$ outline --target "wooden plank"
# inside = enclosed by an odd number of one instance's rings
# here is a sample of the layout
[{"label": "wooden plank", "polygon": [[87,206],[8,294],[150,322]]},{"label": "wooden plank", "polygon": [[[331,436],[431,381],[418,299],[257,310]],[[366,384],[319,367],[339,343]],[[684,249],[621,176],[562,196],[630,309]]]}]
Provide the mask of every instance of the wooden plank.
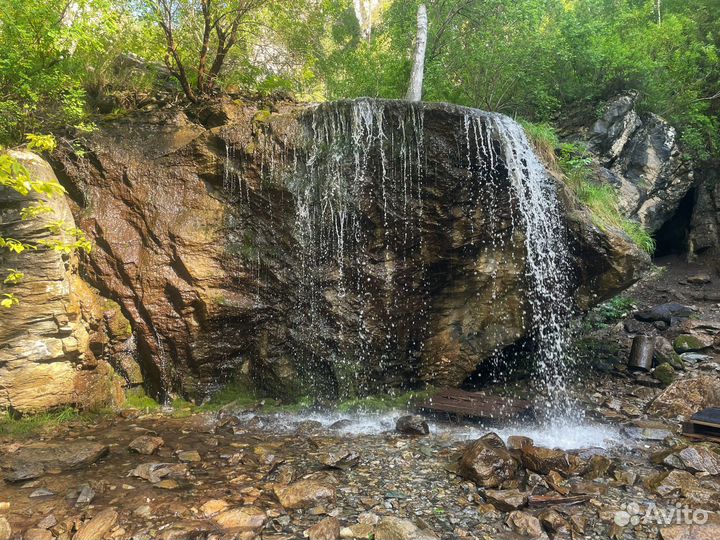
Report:
[{"label": "wooden plank", "polygon": [[694,440],[704,440],[716,442],[720,442],[720,408],[712,407],[703,410],[693,415],[689,420],[683,424],[683,435]]},{"label": "wooden plank", "polygon": [[543,506],[564,504],[565,505],[572,505],[586,502],[593,497],[587,493],[582,495],[565,496],[545,495],[530,496],[528,499],[528,506]]},{"label": "wooden plank", "polygon": [[500,420],[509,419],[524,415],[532,415],[532,407],[530,402],[514,398],[507,398],[493,395],[489,396],[481,392],[471,392],[450,388],[444,388],[425,401],[417,404],[416,408],[419,413],[438,415],[455,415],[461,417]]}]

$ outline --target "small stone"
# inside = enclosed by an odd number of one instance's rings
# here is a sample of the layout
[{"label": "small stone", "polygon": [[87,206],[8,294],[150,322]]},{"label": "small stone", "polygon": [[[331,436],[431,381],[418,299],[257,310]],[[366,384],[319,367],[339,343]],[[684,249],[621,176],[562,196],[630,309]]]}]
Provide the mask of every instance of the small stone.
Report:
[{"label": "small stone", "polygon": [[144,435],[134,439],[128,446],[129,450],[140,454],[151,455],[155,453],[158,449],[164,445],[164,440],[160,437]]},{"label": "small stone", "polygon": [[258,508],[253,506],[248,506],[244,507],[223,511],[212,519],[223,529],[235,529],[241,531],[254,532],[259,530],[264,526],[267,516],[265,512]]},{"label": "small stone", "polygon": [[553,470],[566,474],[572,473],[578,470],[582,465],[582,461],[578,456],[567,453],[561,450],[532,446],[526,446],[521,449],[520,455],[522,463],[526,468],[539,474],[547,474]]},{"label": "small stone", "polygon": [[659,495],[665,497],[675,496],[681,494],[694,490],[698,488],[698,481],[693,475],[686,471],[678,470],[673,470],[668,474],[660,478],[658,482],[652,481],[655,485],[654,491]]},{"label": "small stone", "polygon": [[392,516],[386,516],[381,519],[375,529],[374,534],[374,540],[437,540],[438,537],[430,530],[423,530],[409,520],[399,518]]},{"label": "small stone", "polygon": [[682,334],[675,339],[673,346],[676,352],[681,353],[702,351],[712,346],[714,340],[710,337],[687,334]]},{"label": "small stone", "polygon": [[530,538],[548,538],[538,518],[535,517],[528,513],[517,510],[510,513],[506,521],[507,525],[517,533]]},{"label": "small stone", "polygon": [[530,437],[515,435],[510,435],[507,440],[507,445],[509,449],[515,450],[519,450],[526,446],[534,446],[534,441]]},{"label": "small stone", "polygon": [[349,527],[342,528],[340,531],[340,537],[342,538],[363,539],[370,538],[374,531],[374,526],[369,524],[358,523]]},{"label": "small stone", "polygon": [[422,436],[429,434],[429,427],[424,417],[417,415],[407,415],[399,418],[396,423],[396,431],[405,435]]},{"label": "small stone", "polygon": [[528,496],[527,494],[516,489],[510,490],[486,490],[484,495],[487,502],[491,504],[500,511],[507,512],[519,509],[527,505],[528,501]]},{"label": "small stone", "polygon": [[202,457],[200,456],[199,452],[195,450],[185,451],[178,452],[177,456],[180,461],[185,462],[198,462],[202,461]]},{"label": "small stone", "polygon": [[12,536],[12,530],[9,523],[6,518],[0,516],[0,540],[10,540]]},{"label": "small stone", "polygon": [[91,503],[95,496],[95,491],[91,487],[87,485],[83,485],[77,499],[76,504],[80,505],[89,504]]},{"label": "small stone", "polygon": [[542,526],[547,530],[554,533],[562,530],[568,528],[568,523],[555,509],[546,509],[539,514],[538,518]]},{"label": "small stone", "polygon": [[334,501],[336,494],[335,486],[309,479],[305,480],[300,480],[286,486],[274,486],[274,492],[282,506],[287,509],[309,508],[319,503]]},{"label": "small stone", "polygon": [[304,534],[310,540],[338,540],[340,537],[340,523],[335,517],[328,517],[309,528]]},{"label": "small stone", "polygon": [[133,510],[133,515],[134,515],[141,518],[148,518],[152,516],[152,510],[150,506],[148,505],[142,505]]},{"label": "small stone", "polygon": [[45,529],[33,528],[25,531],[23,535],[23,540],[53,540],[54,537],[51,531]]},{"label": "small stone", "polygon": [[350,450],[337,450],[339,451],[327,452],[322,454],[318,457],[318,461],[323,465],[330,468],[343,469],[351,468],[357,465],[360,459],[360,453]]},{"label": "small stone", "polygon": [[165,479],[153,484],[158,488],[169,490],[173,490],[179,488],[179,484],[176,480],[172,479]]},{"label": "small stone", "polygon": [[674,381],[676,376],[675,371],[673,367],[670,363],[662,363],[652,371],[652,376],[660,381],[664,386],[668,386]]},{"label": "small stone", "polygon": [[686,448],[680,451],[678,456],[684,465],[690,470],[698,472],[705,472],[711,475],[716,475],[720,474],[720,455],[713,451],[703,446],[694,445]]},{"label": "small stone", "polygon": [[226,501],[219,499],[211,499],[202,505],[200,509],[204,516],[209,517],[224,511],[230,506]]},{"label": "small stone", "polygon": [[183,464],[163,463],[145,463],[138,466],[129,473],[129,476],[133,476],[145,479],[155,484],[165,477],[176,478],[182,478],[186,476],[188,471],[187,465]]},{"label": "small stone", "polygon": [[516,478],[519,470],[519,463],[509,452],[501,438],[496,433],[488,433],[468,446],[463,453],[459,463],[457,472],[460,476],[486,488],[497,488],[505,482]]},{"label": "small stone", "polygon": [[45,516],[41,521],[37,523],[36,528],[45,529],[49,529],[57,525],[57,520],[53,513]]},{"label": "small stone", "polygon": [[711,283],[712,279],[708,274],[701,273],[694,275],[688,277],[686,281],[691,284],[698,285],[706,284]]},{"label": "small stone", "polygon": [[673,525],[666,527],[660,528],[660,536],[662,540],[717,540],[720,536],[720,524],[710,522],[702,525],[698,524],[694,525]]},{"label": "small stone", "polygon": [[584,474],[585,478],[592,479],[605,477],[609,475],[613,466],[612,462],[609,458],[595,453],[588,461]]},{"label": "small stone", "polygon": [[35,490],[29,495],[29,498],[34,498],[51,497],[55,495],[55,493],[50,490],[46,488],[42,487]]},{"label": "small stone", "polygon": [[73,540],[96,540],[105,538],[107,533],[113,526],[117,520],[118,514],[114,509],[108,508],[98,513],[91,519],[82,525],[73,537]]}]

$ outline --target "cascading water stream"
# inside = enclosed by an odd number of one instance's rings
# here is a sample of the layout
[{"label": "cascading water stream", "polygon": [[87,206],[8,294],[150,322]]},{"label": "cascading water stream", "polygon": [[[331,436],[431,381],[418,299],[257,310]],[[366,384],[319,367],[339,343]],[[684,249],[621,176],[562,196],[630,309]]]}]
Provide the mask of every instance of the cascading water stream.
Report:
[{"label": "cascading water stream", "polygon": [[[374,375],[388,369],[387,361],[395,354],[407,365],[422,354],[427,332],[430,291],[423,253],[427,233],[423,228],[426,196],[435,187],[428,185],[425,123],[426,105],[364,99],[316,106],[303,113],[299,122],[304,131],[290,150],[286,141],[274,140],[270,129],[260,134],[255,153],[261,159],[260,172],[263,181],[283,186],[293,195],[295,211],[293,230],[299,263],[299,290],[291,330],[305,346],[296,352],[295,364],[326,370],[332,365],[339,383],[360,391],[369,389]],[[457,155],[448,158],[466,166],[470,201],[465,201],[470,229],[470,243],[491,269],[492,301],[503,302],[503,292],[497,284],[509,267],[524,267],[527,333],[534,344],[537,376],[544,386],[550,418],[567,418],[573,409],[567,392],[569,326],[571,311],[568,252],[555,184],[532,150],[521,127],[506,116],[457,107],[462,122],[457,126]],[[224,185],[249,203],[250,191],[234,149],[228,146]],[[341,336],[347,348],[328,352],[318,343],[317,335],[325,331]],[[343,309],[355,311],[355,317],[350,325],[333,312],[328,295],[346,302]],[[516,257],[507,244],[522,242],[523,260],[502,260],[499,256],[506,252]],[[493,216],[508,212],[511,231],[503,230],[501,224],[477,216]],[[382,343],[371,343],[372,336],[382,336]],[[483,226],[490,233],[484,237],[478,233]],[[257,286],[258,305],[264,288]],[[377,250],[371,262],[370,250]]]}]

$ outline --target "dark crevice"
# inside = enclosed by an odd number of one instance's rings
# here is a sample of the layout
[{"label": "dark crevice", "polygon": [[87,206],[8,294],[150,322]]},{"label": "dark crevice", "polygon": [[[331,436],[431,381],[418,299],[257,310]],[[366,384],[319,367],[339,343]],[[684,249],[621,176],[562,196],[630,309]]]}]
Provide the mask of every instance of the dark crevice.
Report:
[{"label": "dark crevice", "polygon": [[663,257],[669,255],[685,254],[688,249],[688,236],[696,199],[696,189],[692,187],[680,202],[676,211],[672,217],[662,225],[655,235],[656,244],[655,257]]}]

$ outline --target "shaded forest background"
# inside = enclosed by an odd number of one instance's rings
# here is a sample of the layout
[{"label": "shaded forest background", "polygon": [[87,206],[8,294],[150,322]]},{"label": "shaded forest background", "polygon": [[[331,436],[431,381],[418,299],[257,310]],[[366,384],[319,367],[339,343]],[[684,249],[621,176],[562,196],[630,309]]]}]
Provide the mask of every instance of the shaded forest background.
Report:
[{"label": "shaded forest background", "polygon": [[[194,100],[225,91],[240,100],[272,95],[291,95],[300,100],[317,101],[364,96],[403,98],[410,74],[415,30],[416,0],[381,0],[72,0],[0,0],[0,145],[16,145],[27,133],[92,130],[98,115],[118,115],[152,104]],[[639,90],[641,107],[665,117],[679,128],[684,148],[696,158],[716,157],[720,152],[720,0],[431,0],[427,3],[429,23],[424,99],[453,102],[539,122],[553,122],[571,110],[592,111],[601,100],[625,89]]]}]

